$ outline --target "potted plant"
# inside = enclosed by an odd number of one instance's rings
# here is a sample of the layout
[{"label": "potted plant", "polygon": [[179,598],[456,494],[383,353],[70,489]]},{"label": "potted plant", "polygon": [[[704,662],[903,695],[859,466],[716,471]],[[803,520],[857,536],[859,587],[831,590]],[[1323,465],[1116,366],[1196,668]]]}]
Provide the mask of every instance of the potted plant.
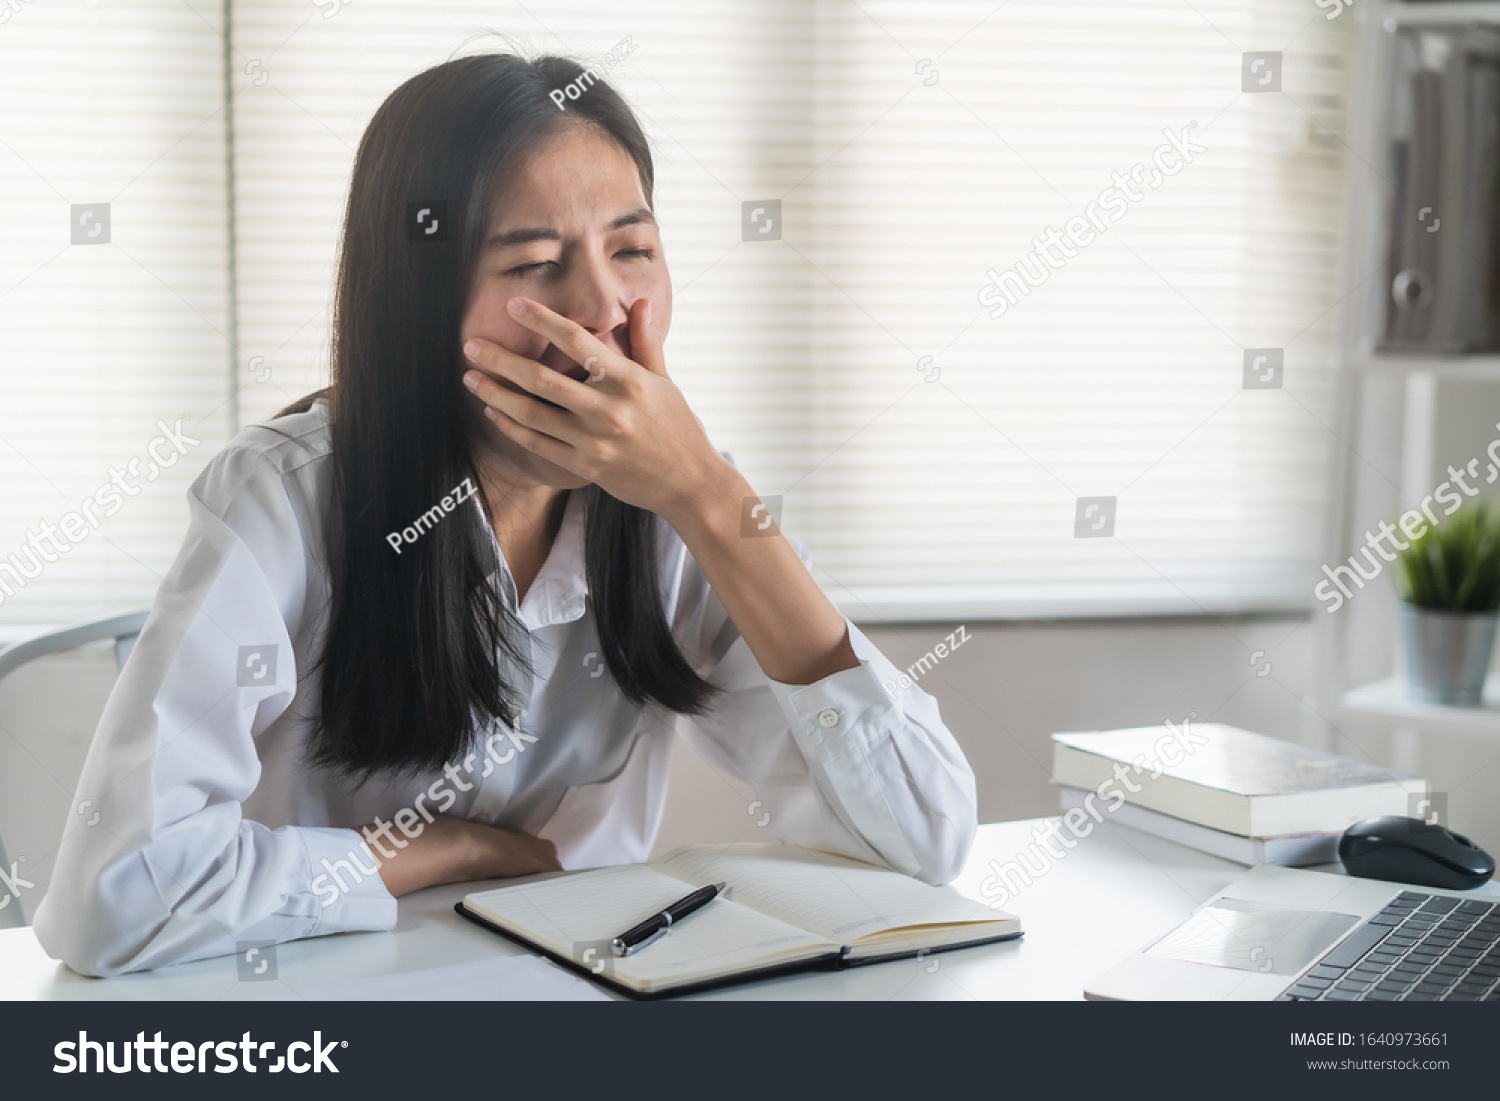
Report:
[{"label": "potted plant", "polygon": [[1398,615],[1409,692],[1418,699],[1445,704],[1479,705],[1493,649],[1500,598],[1500,512],[1484,502],[1462,510],[1439,526],[1428,528],[1398,555],[1398,588],[1401,599]]}]

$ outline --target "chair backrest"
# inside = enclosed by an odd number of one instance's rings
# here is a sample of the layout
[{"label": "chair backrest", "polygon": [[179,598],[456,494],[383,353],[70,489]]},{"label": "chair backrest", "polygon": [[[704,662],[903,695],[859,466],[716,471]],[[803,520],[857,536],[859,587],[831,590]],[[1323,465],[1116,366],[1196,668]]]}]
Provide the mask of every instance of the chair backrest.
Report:
[{"label": "chair backrest", "polygon": [[[26,664],[50,655],[67,651],[89,643],[113,638],[115,645],[117,669],[123,667],[146,620],[148,611],[140,610],[73,625],[0,648],[0,681]],[[15,927],[27,924],[19,897],[10,897],[0,909],[0,928]],[[8,877],[12,868],[4,846],[3,834],[0,834],[0,868]],[[9,887],[0,882],[0,892],[9,897]]]}]

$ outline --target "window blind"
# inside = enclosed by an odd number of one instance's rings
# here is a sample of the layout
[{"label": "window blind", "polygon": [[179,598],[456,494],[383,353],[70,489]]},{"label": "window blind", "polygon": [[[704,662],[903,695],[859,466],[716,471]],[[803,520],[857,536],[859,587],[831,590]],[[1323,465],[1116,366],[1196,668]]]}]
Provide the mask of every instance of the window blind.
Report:
[{"label": "window blind", "polygon": [[[1142,3],[666,2],[494,6],[477,0],[236,1],[228,59],[209,24],[150,4],[121,6],[169,22],[151,42],[189,56],[136,58],[145,103],[114,95],[76,115],[86,138],[106,115],[139,129],[172,91],[202,77],[195,104],[207,115],[225,73],[232,93],[238,421],[251,424],[327,380],[328,314],[338,236],[354,149],[377,104],[402,80],[455,54],[505,48],[597,59],[628,37],[635,49],[609,76],[639,111],[658,158],[657,208],[677,296],[667,364],[721,449],[730,451],[761,494],[784,498],[783,527],[810,544],[820,582],[858,620],[1242,610],[1309,606],[1324,496],[1337,307],[1343,103],[1349,24],[1299,0],[1158,0]],[[161,238],[193,252],[179,296],[199,306],[163,329],[129,312],[151,370],[164,371],[175,339],[183,385],[209,394],[228,347],[197,315],[224,320],[223,235],[207,229]],[[201,127],[168,156],[203,155],[180,172],[177,217],[224,218],[223,155]],[[1246,52],[1278,53],[1280,91],[1243,93]],[[1150,185],[1165,130],[1204,151]],[[56,418],[79,388],[19,368]],[[93,75],[122,59],[96,59],[59,34],[63,64]],[[1117,172],[1136,194],[1113,219],[1096,203]],[[1099,225],[1088,244],[1035,245],[1091,216]],[[1280,360],[1270,384],[1247,389],[1252,352]],[[181,528],[166,510],[149,533],[168,557]],[[146,374],[119,369],[107,382],[138,396]],[[33,5],[0,29],[0,50],[38,12]],[[0,301],[0,325],[20,325],[15,292]],[[71,279],[37,299],[57,311]],[[6,88],[43,88],[5,68]],[[108,454],[130,454],[129,433]]]},{"label": "window blind", "polygon": [[[1249,610],[1308,606],[1329,449],[1348,25],[1292,0],[1110,3],[588,3],[502,8],[479,2],[326,4],[316,19],[290,5],[243,0],[235,5],[235,42],[244,59],[265,58],[266,86],[242,87],[236,113],[242,347],[261,367],[241,374],[242,410],[252,420],[324,381],[331,270],[353,148],[379,101],[404,78],[457,52],[511,47],[595,59],[629,36],[636,49],[609,76],[638,109],[658,156],[658,211],[677,296],[667,364],[712,433],[764,494],[783,497],[783,526],[810,544],[822,583],[855,619]],[[1149,172],[1123,213],[995,319],[980,301],[991,271],[1006,271],[1139,163]],[[1281,92],[1242,93],[1244,53],[1281,51]],[[1204,149],[1153,188],[1148,177],[1166,130]],[[1244,389],[1246,349],[1280,349],[1280,388]],[[1115,498],[1112,537],[1078,538],[1079,498]],[[743,240],[743,204],[779,210],[781,224],[757,240]]]},{"label": "window blind", "polygon": [[74,0],[0,4],[0,371],[0,641],[33,634],[46,627],[149,604],[180,543],[186,522],[185,488],[227,436],[231,392],[222,52],[218,5],[185,5],[178,0],[98,4]]},{"label": "window blind", "polygon": [[[881,4],[829,7],[818,93],[817,173],[794,193],[787,233],[812,262],[814,431],[802,468],[780,469],[793,522],[808,532],[827,577],[852,611],[877,617],[1224,611],[1307,606],[1322,527],[1335,349],[1343,90],[1350,18],[1336,25],[1306,4],[1231,0],[1191,5],[1177,3]],[[1274,52],[1281,93],[1243,93],[1244,53]],[[1248,349],[1283,364],[1274,388],[1245,389]],[[1036,242],[1075,219],[1082,245],[1064,238],[1044,263]],[[1022,288],[1001,275],[1005,293],[975,291],[1008,269],[1027,274]],[[1105,498],[1080,534],[1080,498]],[[1113,536],[1089,536],[1110,509]],[[1110,187],[1115,210],[1089,208]]]}]

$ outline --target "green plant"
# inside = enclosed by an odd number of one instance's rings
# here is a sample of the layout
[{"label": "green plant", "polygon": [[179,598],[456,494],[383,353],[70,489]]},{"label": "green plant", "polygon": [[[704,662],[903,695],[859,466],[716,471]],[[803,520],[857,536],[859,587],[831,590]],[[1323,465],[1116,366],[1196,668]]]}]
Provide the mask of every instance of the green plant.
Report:
[{"label": "green plant", "polygon": [[1402,599],[1423,609],[1475,613],[1492,613],[1500,609],[1500,512],[1485,502],[1460,510],[1439,526],[1428,528],[1398,555],[1398,588]]}]

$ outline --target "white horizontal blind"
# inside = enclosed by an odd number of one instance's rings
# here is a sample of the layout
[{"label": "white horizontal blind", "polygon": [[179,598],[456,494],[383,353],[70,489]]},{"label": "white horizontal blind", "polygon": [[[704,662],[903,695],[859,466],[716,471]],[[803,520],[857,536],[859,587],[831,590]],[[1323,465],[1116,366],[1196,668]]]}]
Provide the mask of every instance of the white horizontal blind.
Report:
[{"label": "white horizontal blind", "polygon": [[[831,4],[823,31],[816,188],[787,213],[788,235],[814,258],[816,451],[791,496],[827,575],[854,616],[1180,612],[1307,605],[1319,546],[1330,419],[1341,171],[1340,129],[1348,18],[1335,27],[1312,4],[1274,0],[1012,3],[1005,6],[915,3]],[[988,272],[1024,263],[1035,237],[1063,225],[1138,163],[1145,169],[1123,214],[1036,287],[993,320],[978,298]],[[1283,93],[1241,94],[1242,51],[1284,51]],[[1284,348],[1284,388],[1243,390],[1244,348]],[[1207,149],[1152,188],[1153,154],[1167,129]],[[1113,538],[1075,537],[1078,498],[1117,497]]]},{"label": "white horizontal blind", "polygon": [[[668,364],[721,448],[731,451],[761,493],[785,495],[784,526],[810,543],[823,584],[856,619],[1305,607],[1318,548],[1330,415],[1347,29],[1306,0],[1154,0],[1142,3],[684,2],[585,2],[506,7],[475,0],[290,4],[242,0],[233,7],[242,420],[253,421],[325,381],[335,245],[355,146],[377,104],[403,79],[458,52],[511,47],[594,59],[629,36],[637,50],[610,76],[639,110],[658,156],[657,206],[677,293]],[[1194,121],[1189,137],[1207,150],[1138,201],[996,320],[979,304],[987,273],[1024,261],[1034,236],[1060,229],[1102,191]],[[1282,93],[1241,93],[1242,52],[1283,50]],[[1081,496],[1118,498],[1113,538],[1075,538],[1075,507]],[[1243,390],[1244,349],[1284,348],[1282,388]],[[741,203],[781,202],[780,239],[741,241]]]},{"label": "white horizontal blind", "polygon": [[[99,4],[76,0],[0,4],[0,376],[0,642],[48,627],[149,604],[181,541],[186,520],[185,487],[228,436],[230,385],[222,55],[218,5],[149,0]],[[84,243],[72,244],[75,221]]]}]

